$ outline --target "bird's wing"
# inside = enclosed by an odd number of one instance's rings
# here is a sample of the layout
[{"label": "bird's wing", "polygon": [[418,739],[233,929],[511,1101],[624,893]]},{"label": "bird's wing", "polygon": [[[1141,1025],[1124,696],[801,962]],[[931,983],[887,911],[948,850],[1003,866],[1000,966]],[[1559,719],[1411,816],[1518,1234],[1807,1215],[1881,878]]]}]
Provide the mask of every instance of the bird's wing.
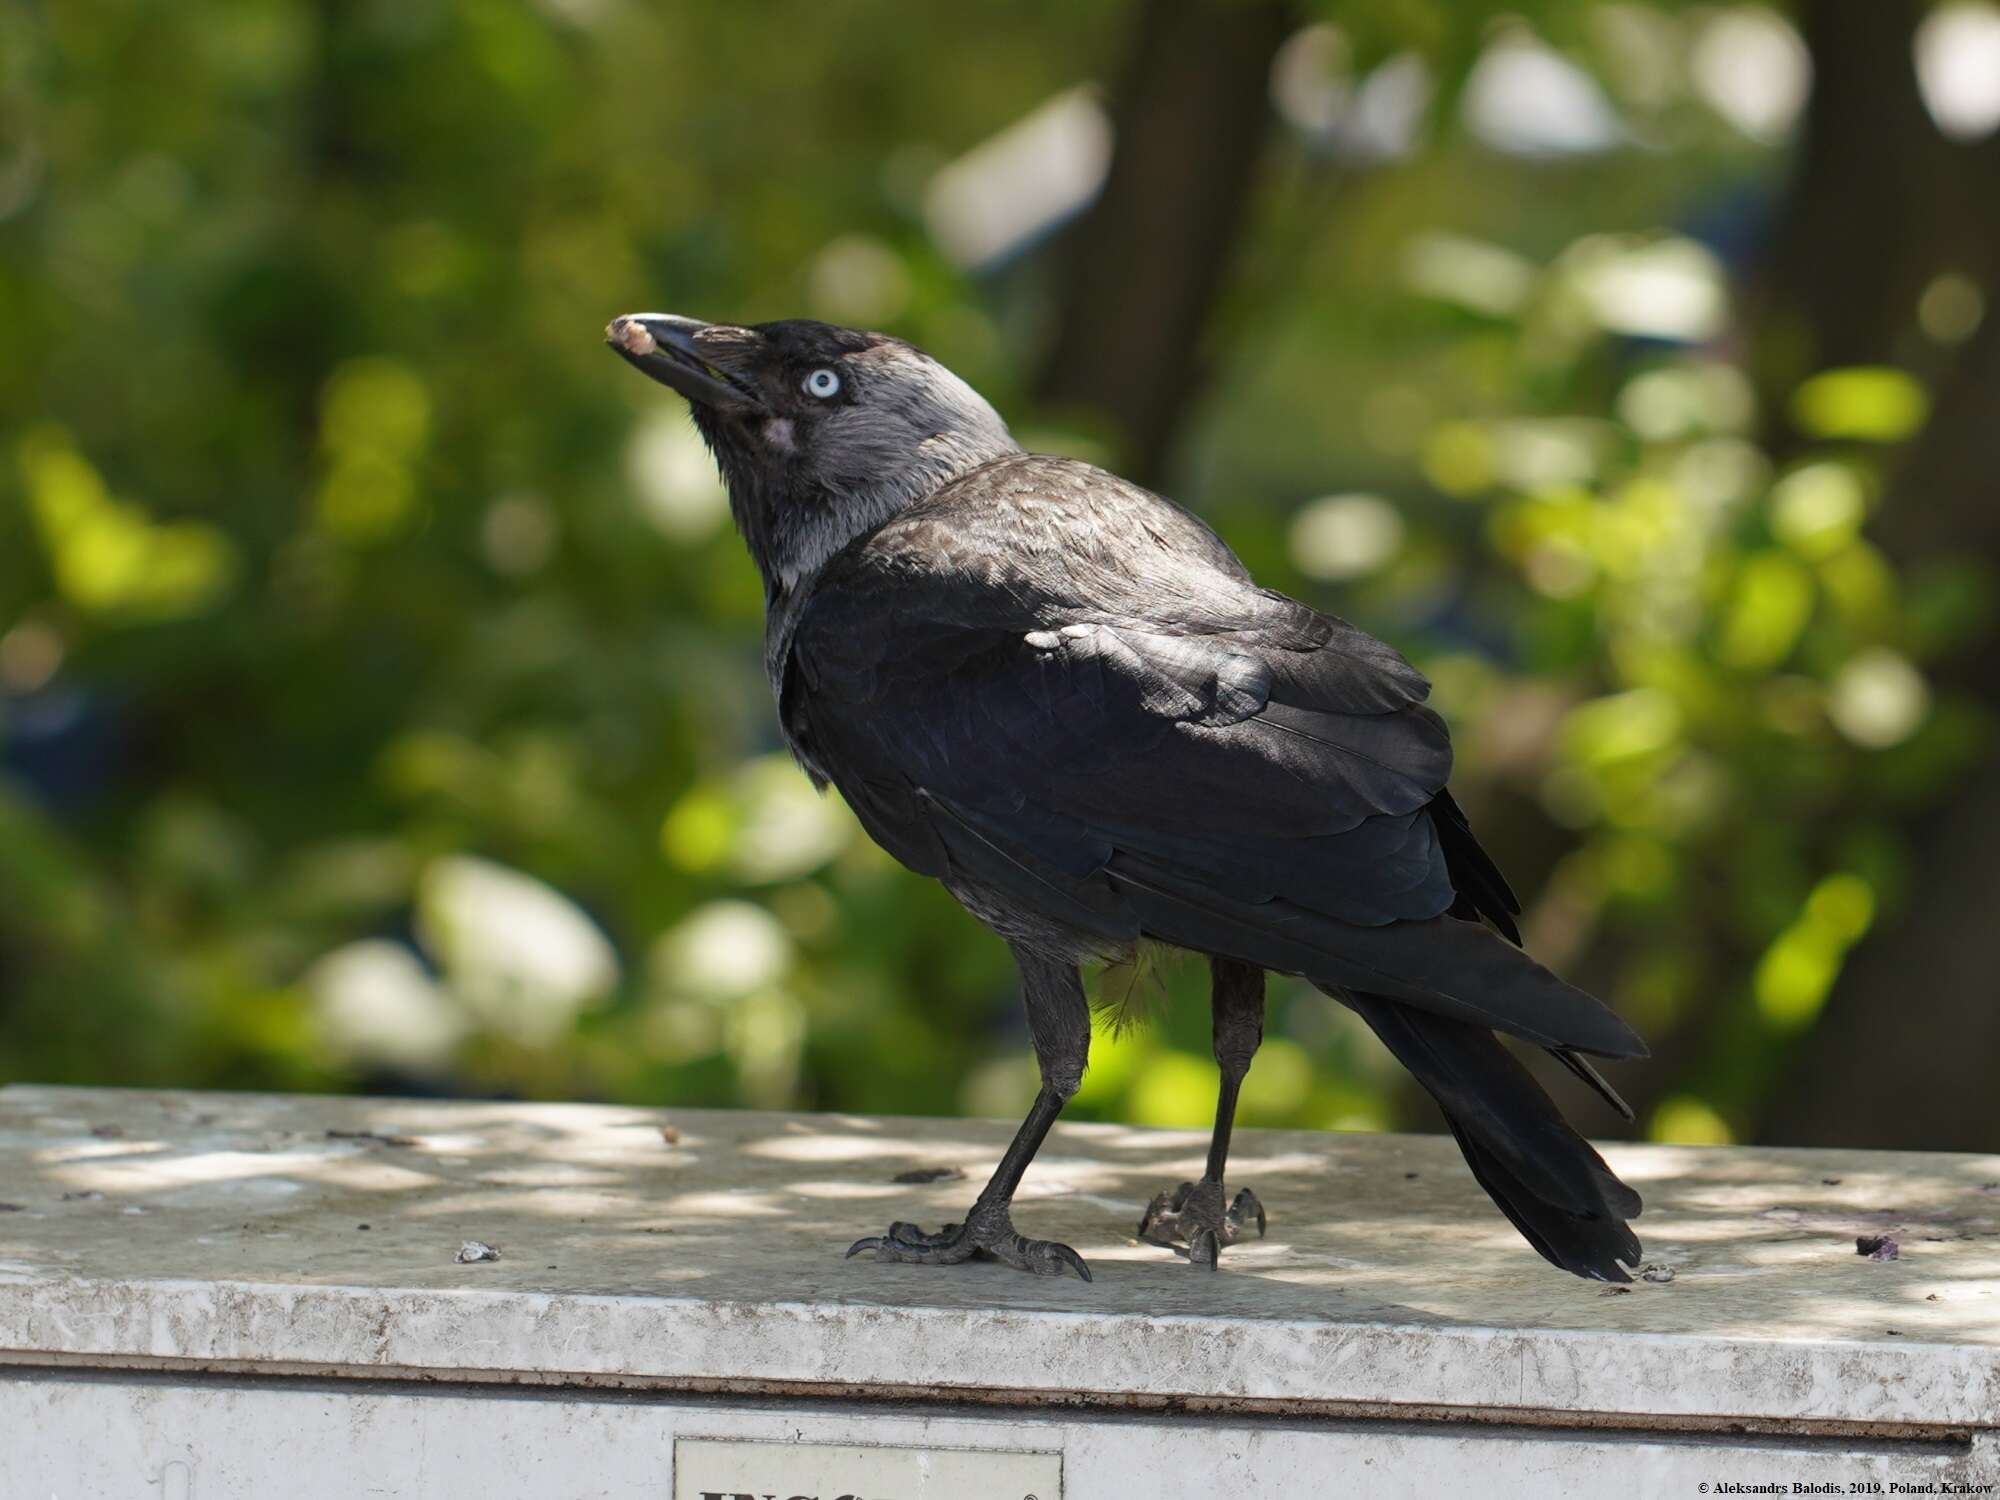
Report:
[{"label": "bird's wing", "polygon": [[1623,1056],[1644,1050],[1635,1035],[1594,999],[1562,983],[1486,927],[1448,915],[1466,901],[1452,881],[1454,831],[1435,808],[1451,769],[1450,742],[1421,675],[1396,653],[1348,624],[1256,587],[1211,533],[1167,503],[1105,477],[1034,506],[1049,484],[929,501],[830,567],[801,616],[784,697],[787,726],[809,762],[834,779],[878,842],[919,872],[980,884],[1027,908],[1118,943],[1145,936],[1376,994],[1550,1045]]}]

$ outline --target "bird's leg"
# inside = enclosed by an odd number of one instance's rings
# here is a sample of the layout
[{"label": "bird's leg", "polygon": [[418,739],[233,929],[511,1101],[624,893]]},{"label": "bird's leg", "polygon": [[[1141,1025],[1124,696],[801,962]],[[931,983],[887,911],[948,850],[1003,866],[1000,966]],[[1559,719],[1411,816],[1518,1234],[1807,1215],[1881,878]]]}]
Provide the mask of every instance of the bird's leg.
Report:
[{"label": "bird's leg", "polygon": [[1213,1047],[1220,1071],[1218,1105],[1204,1174],[1198,1182],[1186,1182],[1153,1198],[1138,1227],[1138,1236],[1187,1256],[1191,1262],[1216,1269],[1221,1247],[1242,1237],[1247,1225],[1254,1224],[1257,1236],[1265,1233],[1266,1213],[1254,1193],[1245,1187],[1225,1206],[1224,1174],[1241,1083],[1261,1042],[1264,1011],[1264,971],[1259,967],[1221,958],[1211,958]]},{"label": "bird's leg", "polygon": [[1072,1271],[1086,1282],[1092,1278],[1086,1263],[1070,1246],[1020,1236],[1011,1223],[1011,1201],[1025,1171],[1066,1103],[1078,1089],[1087,1062],[1090,1037],[1089,1012],[1077,966],[1049,959],[1017,945],[1013,949],[1022,979],[1027,1016],[1041,1074],[1041,1086],[1027,1117],[962,1223],[931,1234],[905,1222],[892,1223],[883,1235],[861,1238],[846,1252],[849,1256],[871,1249],[876,1260],[930,1264],[957,1264],[975,1257],[992,1258],[1037,1274],[1058,1275]]}]

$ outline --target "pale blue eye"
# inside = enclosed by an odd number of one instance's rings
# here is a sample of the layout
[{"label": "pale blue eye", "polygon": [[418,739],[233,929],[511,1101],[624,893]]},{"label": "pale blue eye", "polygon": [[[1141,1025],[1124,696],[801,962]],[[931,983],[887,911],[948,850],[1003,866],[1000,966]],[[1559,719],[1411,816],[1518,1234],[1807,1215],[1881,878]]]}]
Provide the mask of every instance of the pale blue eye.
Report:
[{"label": "pale blue eye", "polygon": [[803,388],[807,394],[821,400],[830,399],[841,390],[841,380],[839,374],[831,368],[821,368],[810,373],[803,382]]}]

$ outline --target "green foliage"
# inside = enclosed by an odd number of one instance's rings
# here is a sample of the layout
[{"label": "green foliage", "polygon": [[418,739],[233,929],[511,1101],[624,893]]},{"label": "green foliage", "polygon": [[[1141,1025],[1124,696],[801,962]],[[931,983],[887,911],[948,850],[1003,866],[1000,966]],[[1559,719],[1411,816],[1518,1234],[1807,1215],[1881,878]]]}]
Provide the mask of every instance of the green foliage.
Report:
[{"label": "green foliage", "polygon": [[[1712,354],[1611,354],[1622,316],[1615,261],[1572,245],[1523,288],[1498,346],[1484,328],[1463,333],[1460,348],[1500,362],[1503,388],[1548,392],[1497,417],[1450,420],[1433,431],[1425,457],[1434,484],[1483,508],[1487,538],[1520,580],[1503,602],[1533,684],[1471,664],[1474,699],[1459,736],[1477,758],[1527,701],[1556,693],[1546,744],[1527,757],[1525,790],[1579,837],[1549,878],[1578,905],[1561,920],[1595,927],[1623,956],[1613,999],[1656,1037],[1707,1026],[1712,1052],[1691,1075],[1704,1094],[1666,1100],[1651,1125],[1662,1139],[1712,1139],[1728,1118],[1753,1119],[1764,1068],[1742,1069],[1744,1053],[1775,1058],[1776,1042],[1811,1026],[1849,951],[1901,877],[1896,816],[1970,771],[1983,739],[1967,705],[1935,701],[1922,662],[1953,639],[1924,629],[1908,590],[1863,530],[1882,483],[1873,453],[1835,441],[1894,442],[1921,428],[1925,393],[1899,370],[1827,370],[1798,387],[1791,404],[1802,432],[1825,443],[1777,463],[1763,450],[1748,376]],[[1715,269],[1657,239],[1631,242],[1615,254],[1683,267],[1709,284],[1704,294],[1652,299],[1695,306],[1728,296]],[[1564,933],[1531,925],[1531,946],[1559,956]],[[1578,305],[1594,308],[1595,334],[1569,323]]]},{"label": "green foliage", "polygon": [[[392,1087],[899,1111],[1009,1113],[1034,1087],[1003,947],[870,845],[837,800],[817,801],[779,752],[758,654],[760,593],[681,410],[603,353],[608,316],[654,305],[746,320],[808,312],[912,336],[990,393],[1023,431],[1077,447],[1026,396],[1047,309],[1047,257],[975,284],[935,250],[920,209],[930,172],[1065,88],[1116,75],[1127,4],[654,6],[611,0],[284,0],[120,3],[0,9],[0,956],[0,1077],[241,1087]],[[1475,803],[1500,807],[1498,853],[1527,844],[1536,948],[1557,962],[1605,950],[1612,997],[1651,1032],[1748,1026],[1775,1047],[1809,1027],[1848,948],[1898,893],[1897,812],[1963,774],[1982,731],[1964,708],[1928,689],[1923,667],[1987,607],[1978,576],[1899,579],[1865,535],[1883,448],[1921,427],[1924,392],[1892,370],[1823,372],[1792,400],[1811,450],[1774,459],[1746,377],[1722,356],[1670,352],[1662,337],[1712,342],[1736,320],[1715,258],[1660,226],[1697,196],[1777,165],[1688,101],[1640,88],[1590,6],[1398,4],[1333,8],[1353,70],[1414,48],[1440,79],[1422,148],[1340,197],[1311,151],[1281,144],[1218,342],[1224,364],[1175,484],[1266,577],[1405,643],[1437,679]],[[1542,164],[1495,158],[1451,124],[1450,105],[1491,25],[1537,24],[1646,125],[1656,155]],[[1372,1129],[1394,1120],[1395,1069],[1338,1005],[1288,984],[1243,1100],[1246,1122]],[[1198,1126],[1213,1106],[1200,966],[1178,964],[1109,996],[1162,1012],[1158,1026],[1104,1034],[1078,1112]],[[1702,1050],[1653,1129],[1713,1139],[1743,1117],[1744,1081]],[[1623,6],[1622,26],[1673,30],[1672,10]]]}]

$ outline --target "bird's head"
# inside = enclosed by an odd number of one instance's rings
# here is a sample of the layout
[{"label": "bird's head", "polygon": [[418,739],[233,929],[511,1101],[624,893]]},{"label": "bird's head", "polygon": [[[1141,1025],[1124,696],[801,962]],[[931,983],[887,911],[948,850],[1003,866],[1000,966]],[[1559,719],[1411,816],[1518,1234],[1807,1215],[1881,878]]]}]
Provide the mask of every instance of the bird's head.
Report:
[{"label": "bird's head", "polygon": [[608,344],[632,366],[684,396],[726,484],[736,519],[773,596],[800,588],[841,548],[973,467],[1019,450],[1000,417],[968,384],[918,349],[897,339],[799,319],[741,328],[659,313],[616,317],[605,331]]}]

